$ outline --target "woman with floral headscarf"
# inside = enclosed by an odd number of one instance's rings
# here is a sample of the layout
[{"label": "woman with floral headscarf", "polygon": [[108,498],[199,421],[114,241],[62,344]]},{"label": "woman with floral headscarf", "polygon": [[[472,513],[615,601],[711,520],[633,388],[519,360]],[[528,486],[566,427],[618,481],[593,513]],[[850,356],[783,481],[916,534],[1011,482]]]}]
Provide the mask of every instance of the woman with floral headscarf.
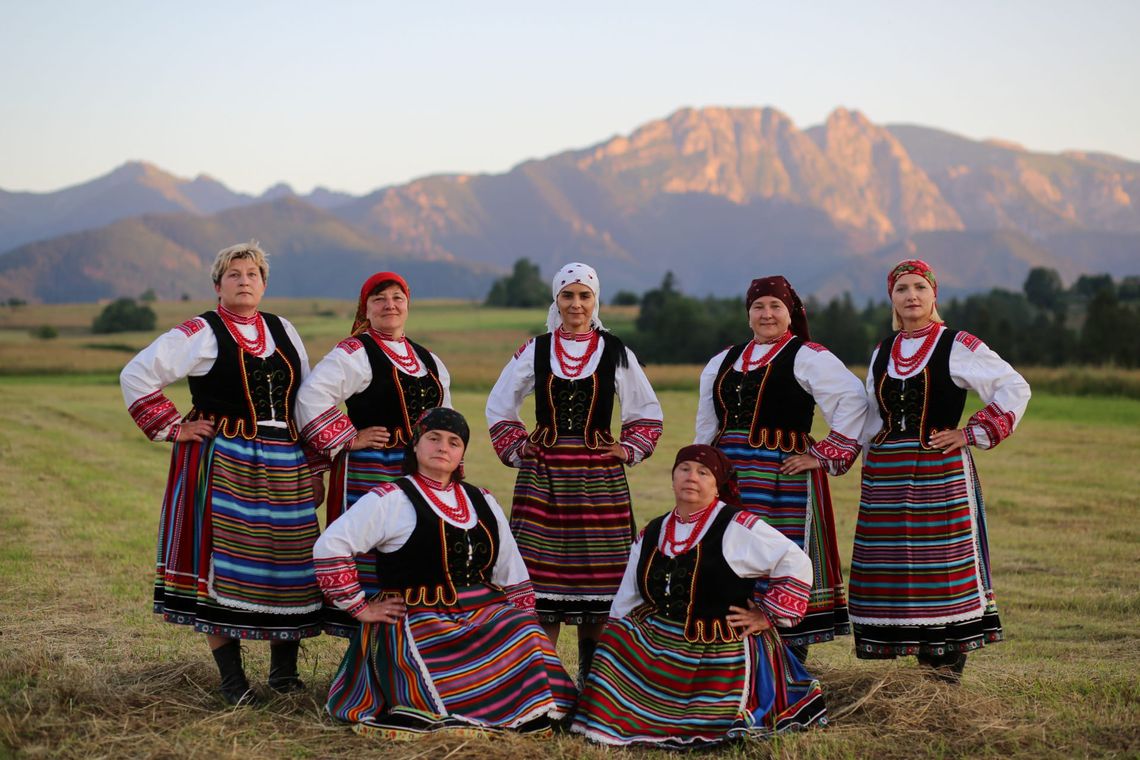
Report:
[{"label": "woman with floral headscarf", "polygon": [[[701,374],[695,441],[716,446],[733,462],[740,477],[743,507],[782,533],[810,556],[815,574],[807,613],[799,624],[779,632],[803,661],[809,646],[850,632],[827,475],[841,475],[849,469],[859,451],[857,441],[868,411],[861,381],[822,345],[811,342],[806,312],[800,297],[783,276],[771,276],[753,280],[744,299],[753,338],[723,350],[711,359]],[[819,442],[810,436],[815,406],[819,405],[831,432]]]},{"label": "woman with floral headscarf", "polygon": [[[461,414],[445,407],[427,410],[414,426],[404,466],[407,476],[377,486],[325,530],[313,550],[319,586],[329,600],[364,624],[352,640],[332,684],[326,708],[334,718],[354,724],[355,730],[394,739],[445,729],[549,729],[550,721],[564,717],[573,706],[574,689],[534,614],[534,591],[502,510],[489,492],[463,482],[462,461],[469,438],[469,427]],[[374,552],[380,593],[371,597],[360,585],[354,556]]]},{"label": "woman with floral headscarf", "polygon": [[[599,316],[600,285],[596,271],[583,263],[570,263],[554,276],[546,333],[528,341],[514,353],[488,397],[486,415],[494,448],[505,465],[518,468],[510,522],[535,588],[539,618],[554,643],[562,623],[579,626],[580,679],[588,669],[591,656],[622,575],[633,534],[631,501],[623,466],[633,466],[652,454],[662,429],[662,411],[655,394],[635,356],[617,337],[604,329]],[[537,425],[529,435],[519,414],[524,397],[535,392]],[[610,422],[616,397],[621,407],[621,439],[610,434]]]},{"label": "woman with floral headscarf", "polygon": [[[806,613],[812,577],[809,558],[791,541],[756,516],[740,509],[735,470],[724,453],[708,445],[690,445],[678,451],[672,473],[675,508],[650,522],[633,545],[625,573],[582,692],[572,730],[602,744],[692,748],[748,736],[760,736],[827,722],[820,687],[783,643],[773,627],[792,625]],[[757,579],[767,581],[757,605],[752,600]]]},{"label": "woman with floral headscarf", "polygon": [[[450,407],[449,374],[439,357],[404,335],[410,307],[410,289],[405,279],[395,272],[378,272],[362,285],[351,333],[318,363],[298,391],[297,411],[302,437],[310,447],[333,460],[326,507],[326,524],[330,524],[376,485],[399,478],[413,422],[427,409],[439,406]],[[360,626],[352,617],[334,607],[325,606],[325,631],[345,638]],[[362,586],[370,593],[378,591],[373,555],[366,553],[356,559]],[[342,403],[348,414],[339,410]]]},{"label": "woman with floral headscarf", "polygon": [[[866,446],[850,582],[850,608],[858,657],[872,659],[914,655],[940,679],[957,683],[965,665],[967,652],[1004,638],[991,585],[984,503],[969,447],[992,449],[1013,432],[1026,410],[1031,391],[1023,377],[974,335],[946,328],[936,308],[937,282],[931,267],[917,258],[897,264],[887,276],[895,333],[881,342],[872,354],[865,388],[871,411],[861,440]],[[977,392],[985,406],[959,428],[968,390]]]}]

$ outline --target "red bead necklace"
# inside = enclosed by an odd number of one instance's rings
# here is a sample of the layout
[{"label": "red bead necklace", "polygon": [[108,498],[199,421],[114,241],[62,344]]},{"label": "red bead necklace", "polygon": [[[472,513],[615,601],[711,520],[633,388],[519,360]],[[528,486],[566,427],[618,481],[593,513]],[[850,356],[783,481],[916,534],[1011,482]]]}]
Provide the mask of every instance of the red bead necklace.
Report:
[{"label": "red bead necklace", "polygon": [[[697,543],[705,526],[713,513],[713,508],[718,501],[716,497],[703,509],[686,517],[679,516],[675,508],[666,519],[664,534],[663,549],[671,551],[674,556],[687,552]],[[687,538],[682,541],[676,540],[676,525],[679,523],[687,524],[694,523],[692,530]]]},{"label": "red bead necklace", "polygon": [[[564,337],[564,331],[559,328],[554,337],[554,352],[560,368],[567,379],[573,379],[580,376],[596,350],[599,343],[599,333],[595,330],[591,330],[588,338],[581,336]],[[574,357],[568,354],[562,347],[562,340],[573,340],[577,342],[588,340],[585,352],[581,357]]]},{"label": "red bead necklace", "polygon": [[[937,341],[939,333],[938,324],[933,322],[925,327],[911,333],[900,332],[896,337],[891,347],[891,357],[898,374],[904,376],[911,374],[916,368],[924,363]],[[902,344],[904,337],[912,339],[921,337],[925,338],[915,353],[908,357],[902,356]]]},{"label": "red bead necklace", "polygon": [[[230,311],[219,304],[217,311],[231,335],[239,345],[242,351],[260,357],[265,351],[267,343],[266,331],[264,323],[257,312],[247,318]],[[255,326],[255,337],[251,340],[247,339],[237,325],[241,324]]]},{"label": "red bead necklace", "polygon": [[742,358],[742,372],[746,373],[754,369],[767,365],[780,349],[788,343],[792,337],[792,333],[789,331],[771,344],[769,349],[765,354],[754,361],[752,357],[754,352],[759,344],[755,340],[751,341],[744,351]]},{"label": "red bead necklace", "polygon": [[[470,514],[469,504],[463,490],[453,481],[446,489],[438,483],[415,472],[413,478],[431,502],[442,515],[456,523],[462,524],[468,521]],[[435,492],[450,490],[455,494],[456,506],[451,506],[437,496]]]},{"label": "red bead necklace", "polygon": [[[404,336],[397,338],[378,331],[374,331],[377,341],[381,349],[389,359],[408,374],[415,375],[420,372],[421,365],[415,351]],[[406,355],[402,355],[387,345],[386,341],[400,342],[403,346]]]}]

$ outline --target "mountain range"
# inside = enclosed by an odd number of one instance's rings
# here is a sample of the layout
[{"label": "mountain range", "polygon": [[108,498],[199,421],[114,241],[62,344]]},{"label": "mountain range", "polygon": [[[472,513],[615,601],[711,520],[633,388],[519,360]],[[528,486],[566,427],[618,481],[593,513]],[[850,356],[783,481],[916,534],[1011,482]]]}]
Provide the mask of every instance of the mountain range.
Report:
[{"label": "mountain range", "polygon": [[1038,153],[1004,141],[976,141],[920,125],[876,125],[858,111],[837,108],[822,125],[801,129],[774,108],[688,108],[592,146],[522,163],[503,174],[433,175],[357,197],[320,188],[303,197],[281,184],[256,197],[232,191],[208,176],[181,180],[147,163],[133,162],[91,182],[51,193],[0,193],[0,293],[0,297],[52,302],[92,300],[153,290],[162,298],[209,293],[208,266],[217,248],[255,237],[272,253],[271,293],[276,296],[351,296],[359,281],[376,269],[395,268],[409,276],[418,295],[482,297],[493,278],[525,255],[549,273],[570,260],[596,265],[610,295],[618,289],[646,290],[671,269],[686,293],[735,294],[750,277],[783,272],[803,293],[826,297],[848,291],[858,298],[881,297],[886,268],[903,256],[920,255],[937,268],[942,291],[952,295],[998,286],[1019,289],[1030,267],[1048,265],[1070,279],[1081,273],[1140,274],[1140,163],[1100,153]]}]

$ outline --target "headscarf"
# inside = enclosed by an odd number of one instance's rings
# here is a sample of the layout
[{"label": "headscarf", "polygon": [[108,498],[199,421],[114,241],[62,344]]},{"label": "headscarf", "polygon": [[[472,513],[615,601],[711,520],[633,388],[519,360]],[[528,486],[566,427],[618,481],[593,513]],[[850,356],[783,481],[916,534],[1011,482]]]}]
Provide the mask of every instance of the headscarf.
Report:
[{"label": "headscarf", "polygon": [[745,307],[747,312],[756,299],[764,296],[775,297],[784,303],[789,312],[791,320],[790,325],[791,332],[806,342],[810,340],[810,332],[805,308],[801,299],[785,277],[778,275],[754,279],[750,285],[746,297]]},{"label": "headscarf", "polygon": [[[888,297],[890,299],[895,284],[901,276],[912,274],[921,276],[928,281],[934,291],[935,299],[931,313],[931,321],[937,323],[944,323],[937,309],[937,299],[938,287],[935,275],[931,267],[923,260],[916,258],[901,260],[887,275]],[[892,328],[896,330],[902,330],[902,320],[892,306]]]},{"label": "headscarf", "polygon": [[938,286],[935,275],[931,267],[924,261],[917,258],[902,260],[891,269],[887,276],[888,296],[890,295],[897,280],[902,276],[908,274],[916,274],[925,278],[934,290],[936,298]]},{"label": "headscarf", "polygon": [[605,329],[599,317],[600,301],[600,283],[596,271],[588,265],[577,262],[572,262],[564,266],[554,277],[552,281],[552,294],[553,302],[548,311],[547,327],[550,332],[555,332],[562,323],[557,301],[560,293],[567,285],[577,283],[587,287],[594,293],[594,309],[591,318],[591,326],[600,329]]},{"label": "headscarf", "polygon": [[372,292],[376,287],[385,282],[391,282],[398,285],[408,299],[410,299],[410,289],[404,278],[393,272],[377,272],[366,280],[361,289],[358,301],[358,305],[354,319],[351,334],[355,335],[366,329],[369,325],[366,313],[367,307],[367,301]]},{"label": "headscarf", "polygon": [[[405,474],[417,473],[419,468],[414,449],[421,437],[427,432],[433,430],[442,430],[460,436],[466,450],[470,436],[469,426],[463,415],[457,411],[446,407],[434,407],[424,411],[412,426],[412,438],[404,453],[403,470]],[[464,480],[464,466],[461,460],[456,470],[451,474],[451,478],[456,481]]]},{"label": "headscarf", "polygon": [[681,448],[676,455],[673,470],[684,461],[695,461],[705,466],[713,473],[716,480],[719,499],[732,507],[740,507],[741,503],[735,467],[723,452],[716,448],[702,444],[693,444]]}]

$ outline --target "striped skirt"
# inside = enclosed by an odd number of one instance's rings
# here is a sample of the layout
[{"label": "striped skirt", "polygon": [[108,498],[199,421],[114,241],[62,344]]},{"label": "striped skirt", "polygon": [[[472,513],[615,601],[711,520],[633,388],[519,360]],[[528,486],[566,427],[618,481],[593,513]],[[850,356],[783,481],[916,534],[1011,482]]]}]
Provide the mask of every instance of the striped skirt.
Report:
[{"label": "striped skirt", "polygon": [[458,724],[488,728],[516,728],[542,717],[556,720],[570,713],[574,704],[574,688],[534,615],[512,606],[501,592],[485,586],[460,588],[458,602],[452,606],[411,607],[402,624],[366,624],[354,634],[330,690],[326,709],[332,717],[395,738],[408,730],[410,717],[421,732],[425,726],[453,727]]},{"label": "striped skirt", "polygon": [[990,578],[984,504],[969,449],[947,453],[923,448],[914,438],[872,445],[865,456],[859,514],[855,535],[850,584],[852,620],[855,624],[856,652],[860,658],[887,658],[903,655],[936,655],[973,650],[1003,638]]},{"label": "striped skirt", "polygon": [[547,623],[587,624],[604,621],[622,578],[629,555],[634,529],[631,502],[623,464],[614,458],[586,448],[582,438],[563,437],[551,448],[539,448],[536,456],[525,458],[516,480],[510,524],[534,586],[539,619]]},{"label": "striped skirt", "polygon": [[[780,474],[780,466],[791,454],[782,451],[751,447],[748,443],[748,431],[726,431],[716,444],[736,467],[744,507],[798,545],[811,559],[814,577],[807,614],[795,627],[779,629],[784,641],[793,647],[829,641],[836,636],[851,633],[827,474],[821,469],[797,475]],[[758,593],[765,591],[766,582],[758,583]]]},{"label": "striped skirt", "polygon": [[312,563],[312,548],[319,533],[308,466],[300,447],[275,428],[259,428],[259,437],[251,441],[220,436],[204,443],[176,443],[160,520],[153,608],[170,623],[192,625],[200,632],[235,638],[293,640],[319,634],[322,602]]},{"label": "striped skirt", "polygon": [[[404,447],[389,449],[364,449],[350,452],[342,451],[334,461],[329,481],[329,492],[326,504],[326,525],[330,524],[354,504],[359,498],[378,485],[395,480],[403,475]],[[324,613],[324,632],[347,639],[360,627],[360,623],[349,614],[325,601]],[[355,557],[359,581],[369,599],[381,590],[376,571],[376,555],[370,552]]]},{"label": "striped skirt", "polygon": [[674,748],[705,746],[745,736],[762,736],[828,722],[819,682],[809,675],[772,630],[740,641],[704,644],[687,641],[681,625],[639,610],[624,619],[609,621],[599,641],[571,730],[597,742],[612,745],[638,744]]}]

